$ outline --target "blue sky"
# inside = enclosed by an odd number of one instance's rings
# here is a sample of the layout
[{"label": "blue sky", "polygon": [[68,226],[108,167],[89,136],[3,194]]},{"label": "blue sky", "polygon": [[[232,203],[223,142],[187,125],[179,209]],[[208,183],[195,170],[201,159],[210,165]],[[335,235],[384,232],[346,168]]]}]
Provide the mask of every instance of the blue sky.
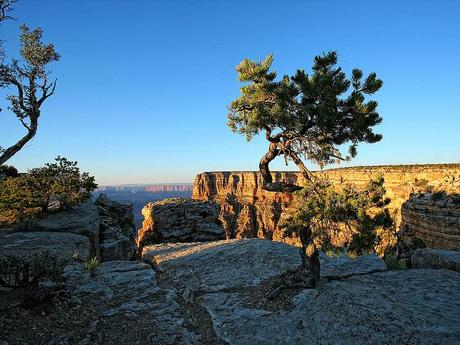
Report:
[{"label": "blue sky", "polygon": [[[376,97],[384,121],[377,130],[385,136],[380,143],[360,146],[357,157],[347,165],[460,162],[460,72],[459,62],[460,48],[459,1],[234,1],[203,0],[189,1],[135,1],[103,0],[93,1],[19,0],[15,13],[18,21],[2,24],[0,34],[11,57],[17,50],[19,25],[23,23],[44,28],[44,41],[54,43],[63,59],[51,67],[58,80],[57,92],[43,107],[39,131],[34,141],[8,162],[23,170],[41,165],[59,154],[78,161],[82,169],[95,175],[100,184],[171,182],[191,182],[197,172],[218,170],[256,170],[267,145],[263,138],[257,138],[248,144],[242,136],[232,134],[226,125],[226,105],[240,93],[235,67],[243,58],[261,59],[271,52],[275,57],[274,67],[280,75],[294,73],[297,68],[310,69],[314,55],[337,49],[341,65],[348,74],[356,66],[366,73],[375,71],[385,84]],[[2,111],[0,115],[0,146],[10,144],[24,132],[10,111]],[[287,169],[280,157],[272,169]],[[0,106],[6,105],[2,98]]]}]

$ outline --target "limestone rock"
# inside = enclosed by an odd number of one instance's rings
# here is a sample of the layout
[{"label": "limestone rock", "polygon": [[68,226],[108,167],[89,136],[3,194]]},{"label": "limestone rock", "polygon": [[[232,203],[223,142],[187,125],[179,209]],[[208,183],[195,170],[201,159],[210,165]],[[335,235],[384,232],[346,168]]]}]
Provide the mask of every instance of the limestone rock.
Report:
[{"label": "limestone rock", "polygon": [[402,208],[402,217],[401,230],[403,234],[412,234],[417,238],[423,241],[428,247],[451,250],[460,250],[460,195],[444,195],[440,193],[419,193],[411,196],[410,199],[403,203]]},{"label": "limestone rock", "polygon": [[[147,246],[143,250],[143,259],[154,262],[162,270],[168,273],[172,280],[176,282],[187,282],[187,288],[199,291],[217,291],[223,289],[239,288],[257,285],[264,280],[284,273],[288,270],[297,268],[301,262],[298,249],[289,245],[267,240],[249,239],[247,240],[229,240],[201,243],[169,243]],[[322,253],[321,258],[321,273],[322,277],[331,276],[346,276],[386,270],[386,266],[382,259],[375,255],[363,256],[354,260],[347,257],[328,257]]]},{"label": "limestone rock", "polygon": [[453,251],[434,249],[416,249],[411,258],[411,263],[412,267],[417,268],[425,268],[446,269],[455,271],[460,272],[460,251]]},{"label": "limestone rock", "polygon": [[198,299],[208,311],[212,318],[214,329],[221,340],[233,345],[266,344],[280,345],[305,344],[307,339],[310,344],[427,344],[457,344],[460,337],[460,329],[458,325],[458,314],[460,310],[460,276],[457,272],[437,270],[406,270],[385,272],[353,277],[340,281],[332,281],[321,284],[317,290],[304,290],[291,300],[293,307],[274,311],[249,305],[247,292],[223,292],[207,294]]},{"label": "limestone rock", "polygon": [[[148,341],[148,343],[165,344],[202,345],[199,335],[187,328],[182,309],[178,302],[178,297],[175,291],[158,287],[155,272],[150,265],[139,261],[109,261],[99,265],[91,277],[80,263],[67,266],[64,275],[73,291],[73,295],[84,299],[91,295],[91,303],[98,306],[98,314],[94,315],[97,325],[97,332],[102,340],[98,343],[122,344],[135,343],[139,340]],[[79,343],[94,343],[91,339],[91,333],[89,329],[88,336]],[[128,324],[131,331],[127,333],[137,338],[128,339],[125,329]],[[115,322],[117,327],[112,327]],[[101,319],[105,322],[97,322]]]},{"label": "limestone rock", "polygon": [[46,217],[37,219],[26,225],[21,225],[21,230],[25,230],[67,233],[82,235],[89,238],[91,250],[91,256],[100,257],[99,246],[99,218],[96,206],[90,201],[70,209],[47,215]]},{"label": "limestone rock", "polygon": [[160,201],[147,204],[142,211],[144,219],[142,228],[139,232],[138,237],[138,246],[141,248],[146,245],[154,243],[171,242],[189,242],[212,241],[225,238],[224,230],[218,218],[219,212],[219,206],[213,202],[196,201],[189,199],[184,199],[176,198],[174,199],[165,199]]},{"label": "limestone rock", "polygon": [[90,243],[87,237],[70,233],[57,233],[40,231],[38,232],[20,232],[0,234],[0,277],[6,284],[15,285],[21,284],[21,281],[30,281],[35,278],[43,276],[58,276],[66,265],[74,261],[86,261],[90,256]]},{"label": "limestone rock", "polygon": [[[215,201],[220,205],[220,218],[228,238],[253,237],[276,240],[294,244],[299,244],[295,238],[285,237],[279,226],[285,214],[289,212],[292,201],[292,195],[288,193],[280,193],[268,192],[262,189],[262,178],[259,172],[204,172],[196,176],[193,188],[193,199]],[[380,166],[343,168],[320,171],[314,174],[326,177],[334,183],[352,182],[359,187],[366,185],[370,178],[383,175],[387,192],[387,197],[391,199],[390,208],[396,212],[397,223],[399,224],[401,215],[401,205],[409,198],[412,193],[429,189],[434,189],[444,191],[449,194],[460,194],[460,164],[435,164],[433,165]],[[301,185],[305,182],[300,173],[292,172],[272,172],[273,181]],[[436,231],[449,235],[449,244],[459,246],[460,238],[452,237],[457,230],[452,231],[433,227],[433,232],[436,236]],[[380,248],[380,252],[384,252],[385,248],[395,244],[395,238],[386,234],[379,234],[385,241]],[[460,219],[457,211],[456,220]]]},{"label": "limestone rock", "polygon": [[102,261],[121,260],[130,260],[136,252],[135,239],[136,230],[134,221],[132,204],[122,204],[108,199],[106,195],[102,193],[98,197],[95,202],[98,212],[100,220],[100,252]]}]

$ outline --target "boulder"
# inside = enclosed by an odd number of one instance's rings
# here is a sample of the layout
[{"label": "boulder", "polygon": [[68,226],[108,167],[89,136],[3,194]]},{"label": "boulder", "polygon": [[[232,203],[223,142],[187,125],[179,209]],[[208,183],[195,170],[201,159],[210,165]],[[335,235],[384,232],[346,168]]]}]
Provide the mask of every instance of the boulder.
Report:
[{"label": "boulder", "polygon": [[91,200],[85,203],[74,207],[74,208],[47,215],[46,217],[37,219],[27,224],[20,225],[19,230],[55,232],[82,235],[89,239],[91,251],[91,255],[100,258],[99,243],[99,218],[97,209]]},{"label": "boulder", "polygon": [[417,268],[425,268],[446,269],[455,271],[460,273],[460,252],[456,251],[443,250],[439,249],[430,249],[416,249],[412,255],[411,259],[411,263],[412,267]]},{"label": "boulder", "polygon": [[168,242],[198,242],[219,240],[225,238],[225,232],[219,220],[219,207],[217,203],[206,201],[198,201],[182,198],[173,198],[149,203],[143,208],[142,213],[144,219],[142,227],[138,234],[138,244],[139,248],[149,244]]},{"label": "boulder", "polygon": [[23,284],[44,276],[50,276],[55,277],[59,275],[65,266],[71,262],[78,261],[86,261],[90,256],[90,243],[87,237],[80,235],[68,233],[64,233],[44,232],[41,231],[37,232],[28,232],[0,233],[0,278],[6,284],[14,286]]},{"label": "boulder", "polygon": [[99,238],[101,261],[122,260],[130,260],[137,251],[135,244],[135,237],[136,231],[133,214],[133,207],[129,204],[122,204],[108,199],[106,195],[101,193],[95,202],[98,212],[100,220],[100,234]]}]

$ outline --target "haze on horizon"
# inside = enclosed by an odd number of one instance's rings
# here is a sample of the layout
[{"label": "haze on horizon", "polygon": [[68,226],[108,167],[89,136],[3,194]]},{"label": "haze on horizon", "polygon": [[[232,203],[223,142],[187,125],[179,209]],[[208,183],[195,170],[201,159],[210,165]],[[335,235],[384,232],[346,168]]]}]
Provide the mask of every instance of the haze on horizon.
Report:
[{"label": "haze on horizon", "polygon": [[[59,155],[78,161],[81,169],[95,175],[99,184],[106,185],[192,182],[195,175],[203,171],[230,170],[257,170],[260,157],[266,152],[267,144],[263,137],[256,138],[248,144],[242,136],[233,134],[226,125],[227,104],[240,93],[235,67],[243,58],[262,59],[269,53],[275,53],[274,68],[280,76],[293,73],[298,69],[310,70],[314,56],[330,50],[338,50],[340,65],[349,76],[353,67],[363,68],[364,73],[375,72],[385,83],[376,96],[383,122],[376,131],[383,134],[383,140],[375,144],[360,144],[356,159],[339,166],[460,162],[460,118],[458,57],[460,53],[459,1],[450,0],[434,2],[398,1],[344,3],[340,1],[231,1],[143,1],[127,6],[125,1],[90,1],[68,2],[20,0],[14,8],[17,21],[7,23],[0,28],[8,56],[14,55],[18,48],[20,23],[43,27],[45,42],[52,42],[63,58],[51,67],[58,80],[57,93],[44,105],[38,134],[29,145],[8,162],[21,170],[39,166]],[[6,101],[1,93],[0,134],[2,144],[10,143],[23,133],[14,115],[6,109]],[[283,159],[276,159],[271,170],[297,170],[294,166],[285,167]],[[314,171],[319,168],[307,163]]]}]

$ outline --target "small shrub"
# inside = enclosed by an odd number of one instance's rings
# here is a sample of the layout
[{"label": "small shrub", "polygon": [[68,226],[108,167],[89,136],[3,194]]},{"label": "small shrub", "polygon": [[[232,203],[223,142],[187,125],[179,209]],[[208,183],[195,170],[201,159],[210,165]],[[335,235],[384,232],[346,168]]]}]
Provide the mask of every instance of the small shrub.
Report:
[{"label": "small shrub", "polygon": [[16,177],[18,176],[18,172],[17,169],[12,166],[4,165],[0,165],[0,175],[6,175],[6,177]]},{"label": "small shrub", "polygon": [[99,264],[97,257],[95,257],[87,259],[84,265],[85,269],[89,272],[91,276],[93,276],[95,275],[95,271]]},{"label": "small shrub", "polygon": [[58,279],[68,261],[47,251],[43,251],[44,252],[30,254],[26,253],[20,256],[16,255],[4,255],[0,261],[0,286],[11,287],[21,287],[36,283],[40,279],[45,277],[54,280]]},{"label": "small shrub", "polygon": [[82,203],[89,199],[93,190],[98,187],[93,178],[87,172],[81,173],[76,163],[58,156],[55,163],[48,163],[43,167],[29,170],[27,174],[22,175],[15,178],[8,178],[0,182],[0,224],[11,224],[27,220],[48,213],[53,202],[57,206],[53,210],[60,210],[69,208]]},{"label": "small shrub", "polygon": [[385,262],[389,270],[401,270],[405,268],[406,268],[395,256],[391,255],[390,255],[386,257],[385,258]]}]

